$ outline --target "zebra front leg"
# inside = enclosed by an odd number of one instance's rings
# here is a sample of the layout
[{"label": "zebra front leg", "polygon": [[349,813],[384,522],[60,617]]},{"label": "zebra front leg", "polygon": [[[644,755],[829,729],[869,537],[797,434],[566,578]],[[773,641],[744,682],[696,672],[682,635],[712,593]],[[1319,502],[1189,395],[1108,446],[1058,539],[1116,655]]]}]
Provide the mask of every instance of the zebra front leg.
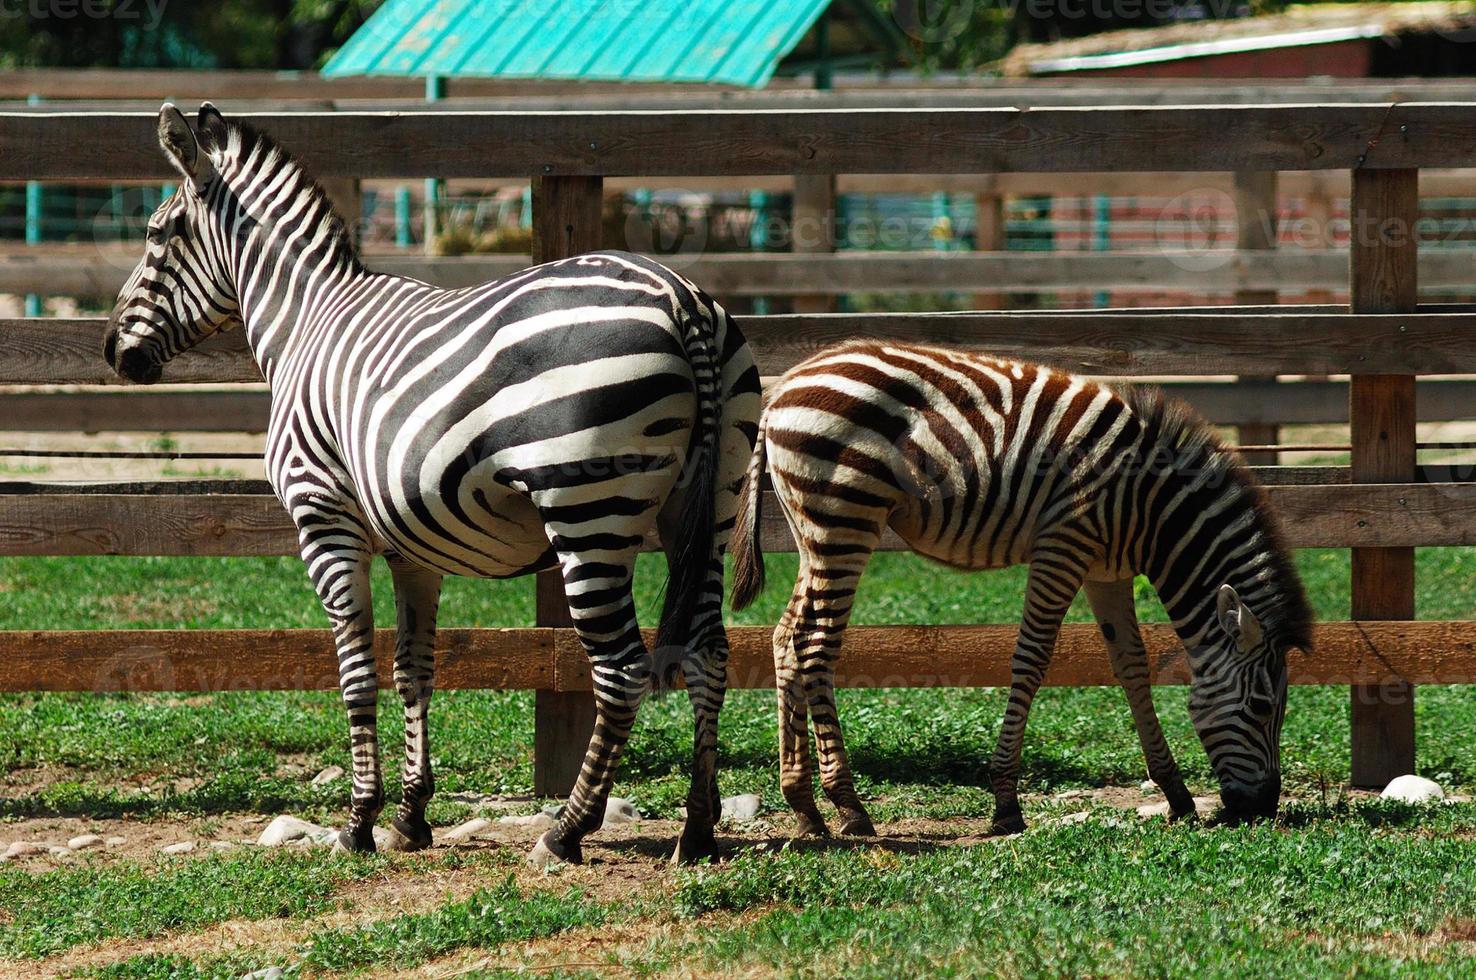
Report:
[{"label": "zebra front leg", "polygon": [[1152,698],[1147,658],[1136,615],[1132,579],[1113,582],[1086,582],[1085,591],[1104,638],[1112,668],[1127,698],[1151,778],[1165,794],[1171,809],[1171,820],[1192,816],[1196,813],[1192,797],[1185,785],[1179,768],[1163,733]]},{"label": "zebra front leg", "polygon": [[434,684],[434,642],[442,579],[440,575],[399,560],[389,562],[395,588],[397,615],[397,636],[394,671],[396,689],[404,707],[404,768],[402,774],[402,801],[392,825],[391,849],[409,851],[422,849],[432,844],[432,830],[425,817],[426,807],[435,791],[428,735],[428,708]]},{"label": "zebra front leg", "polygon": [[614,777],[638,708],[650,684],[649,658],[637,623],[631,589],[634,553],[615,559],[585,561],[574,555],[564,558],[563,575],[575,630],[591,662],[597,716],[581,772],[557,825],[542,836],[527,860],[537,868],[559,862],[582,863],[582,837],[601,825]]},{"label": "zebra front leg", "polygon": [[376,720],[378,683],[373,645],[374,624],[370,582],[371,555],[363,529],[323,520],[321,512],[314,514],[317,519],[299,523],[303,558],[315,590],[329,618],[335,639],[341,695],[348,715],[353,783],[349,821],[336,840],[336,848],[357,852],[374,852],[373,828],[383,806],[383,789]]},{"label": "zebra front leg", "polygon": [[805,582],[803,569],[789,604],[773,634],[773,651],[777,689],[781,792],[797,818],[795,837],[829,837],[829,832],[815,802],[809,744],[808,704],[795,647],[795,624],[804,599]]},{"label": "zebra front leg", "polygon": [[714,831],[721,814],[721,801],[717,780],[718,721],[725,698],[729,646],[721,615],[723,568],[721,553],[713,556],[709,571],[707,588],[698,604],[689,651],[683,660],[683,673],[694,717],[693,769],[687,802],[687,818],[672,858],[672,863],[693,863],[704,858],[717,858],[718,852]]},{"label": "zebra front leg", "polygon": [[992,833],[1011,834],[1023,831],[1025,826],[1017,792],[1021,750],[1029,711],[1049,664],[1063,618],[1084,578],[1084,565],[1067,551],[1051,549],[1043,544],[1030,564],[1022,621],[1012,662],[1012,683],[996,750],[990,764],[991,789],[996,797]]}]

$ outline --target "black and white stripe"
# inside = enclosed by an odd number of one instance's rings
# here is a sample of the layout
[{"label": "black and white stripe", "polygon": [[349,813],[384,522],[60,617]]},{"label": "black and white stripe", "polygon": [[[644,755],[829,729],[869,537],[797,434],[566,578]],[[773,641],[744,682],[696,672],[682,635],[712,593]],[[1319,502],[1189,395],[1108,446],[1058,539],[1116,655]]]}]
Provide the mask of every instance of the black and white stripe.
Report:
[{"label": "black and white stripe", "polygon": [[667,548],[672,575],[658,643],[681,658],[696,719],[693,785],[678,857],[711,855],[716,817],[716,723],[725,688],[727,645],[721,620],[722,560],[759,411],[757,371],[745,340],[726,313],[700,290],[655,262],[623,252],[597,253],[543,265],[482,286],[450,290],[365,270],[323,192],[299,166],[262,134],[226,122],[207,103],[194,132],[171,105],[160,114],[160,143],[185,180],[151,220],[147,252],[114,309],[105,355],[123,375],[141,382],[158,380],[164,361],[238,321],[273,393],[265,463],[269,477],[299,530],[302,556],[337,637],[342,694],[349,713],[355,786],[344,847],[367,851],[382,803],[369,577],[371,556],[384,554],[393,573],[399,617],[394,679],[407,719],[404,798],[394,825],[402,844],[424,847],[432,835],[423,813],[434,788],[426,730],[437,603],[443,575],[507,577],[560,567],[575,626],[593,666],[597,722],[581,774],[560,823],[539,844],[534,860],[579,860],[581,837],[598,825],[638,704],[652,682],[651,660],[637,627],[630,585],[637,551],[656,533]]},{"label": "black and white stripe", "polygon": [[888,526],[920,554],[956,568],[981,569],[1028,563],[1028,583],[1007,708],[991,771],[999,831],[1023,828],[1016,783],[1027,713],[1045,674],[1063,617],[1078,590],[1085,589],[1132,711],[1152,777],[1166,793],[1176,816],[1193,813],[1193,804],[1159,726],[1149,688],[1149,668],[1135,613],[1132,580],[1139,573],[1151,579],[1187,649],[1193,679],[1189,711],[1218,778],[1228,813],[1245,816],[1275,813],[1280,789],[1279,736],[1286,695],[1285,653],[1309,645],[1309,610],[1276,526],[1252,477],[1200,421],[1150,388],[1123,391],[1057,371],[939,348],[861,343],[826,350],[789,372],[771,392],[740,506],[735,554],[734,608],[744,607],[763,585],[757,533],[761,478],[767,462],[778,499],[799,543],[800,571],[790,604],[773,638],[780,695],[782,786],[804,832],[825,832],[811,785],[806,714],[814,724],[822,784],[849,832],[870,832],[872,826],[855,791],[835,711],[832,674],[858,581]]}]

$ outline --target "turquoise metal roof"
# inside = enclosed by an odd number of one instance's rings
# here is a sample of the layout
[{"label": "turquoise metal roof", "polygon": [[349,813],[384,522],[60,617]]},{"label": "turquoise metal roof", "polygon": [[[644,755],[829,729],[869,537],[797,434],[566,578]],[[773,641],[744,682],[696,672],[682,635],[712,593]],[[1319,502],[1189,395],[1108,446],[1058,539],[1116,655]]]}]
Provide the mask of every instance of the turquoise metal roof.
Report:
[{"label": "turquoise metal roof", "polygon": [[463,76],[653,82],[686,82],[762,86],[826,8],[831,0],[387,0],[325,65],[323,75]]}]

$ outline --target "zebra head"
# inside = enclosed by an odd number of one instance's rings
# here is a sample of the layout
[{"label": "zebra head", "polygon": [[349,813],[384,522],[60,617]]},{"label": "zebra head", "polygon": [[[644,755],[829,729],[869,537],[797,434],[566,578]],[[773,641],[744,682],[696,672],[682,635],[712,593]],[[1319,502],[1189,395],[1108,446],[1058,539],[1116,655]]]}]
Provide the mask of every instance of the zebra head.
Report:
[{"label": "zebra head", "polygon": [[[182,179],[177,191],[163,202],[149,220],[145,254],[122,289],[110,317],[104,344],[104,357],[119,375],[137,383],[151,384],[160,378],[163,364],[215,332],[239,321],[239,306],[232,274],[228,272],[222,223],[212,219],[212,208],[219,207],[221,183],[209,154],[178,109],[166,102],[158,115],[158,136],[161,148]],[[208,145],[216,146],[225,139],[226,123],[213,105],[203,103],[197,124]]]},{"label": "zebra head", "polygon": [[1215,621],[1205,641],[1215,652],[1200,659],[1200,669],[1194,670],[1188,710],[1220,784],[1226,816],[1233,821],[1276,816],[1281,788],[1279,745],[1287,694],[1286,650],[1266,635],[1262,623],[1228,583],[1218,590]]}]

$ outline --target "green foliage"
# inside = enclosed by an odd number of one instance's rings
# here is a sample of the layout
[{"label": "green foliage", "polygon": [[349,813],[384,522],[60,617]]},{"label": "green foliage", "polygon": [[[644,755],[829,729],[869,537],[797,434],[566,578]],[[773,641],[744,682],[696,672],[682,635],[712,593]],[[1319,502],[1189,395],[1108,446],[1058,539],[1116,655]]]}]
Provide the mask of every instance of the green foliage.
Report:
[{"label": "green foliage", "polygon": [[[733,928],[687,930],[684,941],[654,944],[646,953],[655,964],[701,972],[704,966],[745,973],[787,972],[853,976],[944,975],[1302,975],[1333,972],[1382,975],[1418,966],[1453,976],[1474,966],[1467,944],[1440,945],[1441,932],[1476,915],[1476,883],[1462,870],[1474,819],[1439,810],[1392,813],[1385,807],[1367,804],[1344,813],[1308,812],[1296,832],[1262,826],[1235,830],[1094,821],[1040,829],[1005,841],[901,855],[876,849],[746,854],[724,866],[685,872],[672,904],[684,916],[769,909]],[[1392,817],[1402,824],[1398,834],[1383,829]]]},{"label": "green foliage", "polygon": [[198,927],[231,918],[298,917],[321,914],[334,908],[336,889],[344,883],[369,877],[382,869],[385,859],[277,850],[239,853],[181,861],[162,859],[154,866],[135,864],[69,867],[32,874],[9,866],[0,869],[0,956],[36,958],[103,937],[155,935],[169,929]]},{"label": "green foliage", "polygon": [[507,942],[544,938],[578,926],[602,924],[608,913],[604,906],[587,902],[576,889],[558,895],[550,891],[522,891],[509,875],[499,887],[478,891],[466,900],[444,904],[428,912],[381,920],[367,926],[319,931],[308,940],[303,965],[310,970],[339,971],[374,965],[412,966],[464,947],[494,949]]},{"label": "green foliage", "polygon": [[173,2],[166,0],[28,0],[0,7],[0,67],[141,67],[303,69],[320,67],[383,0],[219,0],[210,4]]}]

